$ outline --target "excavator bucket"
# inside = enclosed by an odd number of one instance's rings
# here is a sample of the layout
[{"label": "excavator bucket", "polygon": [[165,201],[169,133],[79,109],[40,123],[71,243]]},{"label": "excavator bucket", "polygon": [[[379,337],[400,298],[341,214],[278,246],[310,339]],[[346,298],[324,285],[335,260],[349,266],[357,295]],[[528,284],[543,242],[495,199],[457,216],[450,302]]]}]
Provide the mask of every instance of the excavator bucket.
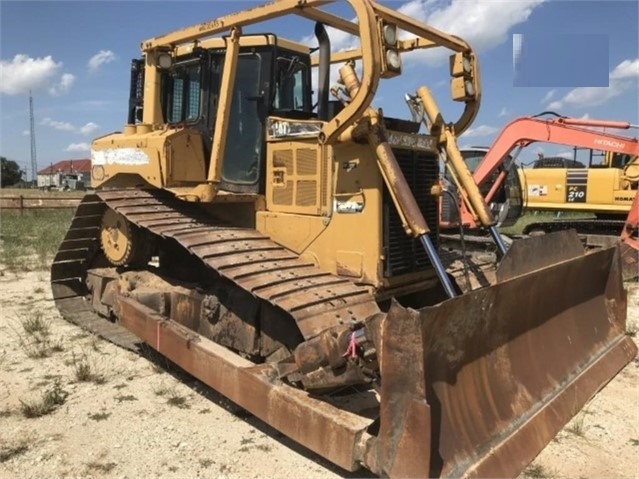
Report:
[{"label": "excavator bucket", "polygon": [[[574,415],[636,355],[637,347],[625,333],[626,296],[621,279],[619,249],[615,247],[585,254],[576,234],[566,231],[515,242],[502,262],[493,285],[420,310],[407,309],[394,301],[382,326],[380,430],[379,462],[386,464],[379,467],[392,476],[416,475],[416,468],[429,466],[429,477],[516,477]],[[418,428],[418,424],[429,425],[426,431]],[[420,450],[421,458],[413,453]]]}]

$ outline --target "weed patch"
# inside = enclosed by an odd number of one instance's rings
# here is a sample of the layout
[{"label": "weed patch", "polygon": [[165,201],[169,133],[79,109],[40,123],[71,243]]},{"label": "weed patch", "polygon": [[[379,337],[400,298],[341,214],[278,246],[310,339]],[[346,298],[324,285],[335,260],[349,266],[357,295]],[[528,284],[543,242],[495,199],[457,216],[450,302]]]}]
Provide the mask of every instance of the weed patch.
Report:
[{"label": "weed patch", "polygon": [[137,397],[136,397],[132,395],[119,395],[114,397],[115,400],[120,403],[125,402],[137,401],[138,400]]},{"label": "weed patch", "polygon": [[24,401],[20,399],[21,406],[20,407],[22,415],[27,418],[34,418],[43,416],[49,414],[65,402],[68,396],[68,392],[63,389],[60,380],[56,379],[49,389],[43,392],[40,398],[35,400],[30,400]]},{"label": "weed patch", "polygon": [[28,358],[40,359],[48,357],[55,352],[59,352],[63,350],[62,342],[52,340],[49,322],[44,317],[42,311],[36,311],[27,318],[20,321],[22,331],[15,331],[17,335],[20,346]]},{"label": "weed patch", "polygon": [[180,395],[177,391],[175,387],[160,386],[154,390],[154,394],[161,397],[165,397],[167,404],[182,409],[189,409],[190,407],[187,403],[187,397]]},{"label": "weed patch", "polygon": [[90,360],[86,354],[76,357],[75,352],[72,355],[72,365],[75,379],[79,382],[91,382],[97,384],[104,384],[106,380],[105,376],[97,371],[97,367],[95,366],[94,362]]},{"label": "weed patch", "polygon": [[587,410],[584,410],[578,414],[566,427],[565,430],[580,437],[584,436],[587,429],[584,424],[586,415],[587,415]]},{"label": "weed patch", "polygon": [[23,439],[13,444],[0,445],[0,463],[6,462],[15,457],[24,454],[29,448],[27,439]]},{"label": "weed patch", "polygon": [[89,419],[93,420],[97,422],[102,421],[108,419],[111,415],[112,414],[104,411],[103,412],[97,413],[89,413],[88,415]]},{"label": "weed patch", "polygon": [[117,464],[113,462],[105,462],[93,461],[86,464],[87,472],[97,472],[102,474],[106,474],[110,472],[117,467]]},{"label": "weed patch", "polygon": [[180,409],[188,409],[191,407],[187,403],[187,398],[178,394],[178,393],[174,392],[167,397],[167,404],[176,407]]},{"label": "weed patch", "polygon": [[532,464],[525,469],[523,473],[524,477],[532,479],[551,479],[554,477],[554,473],[543,466],[539,464]]}]

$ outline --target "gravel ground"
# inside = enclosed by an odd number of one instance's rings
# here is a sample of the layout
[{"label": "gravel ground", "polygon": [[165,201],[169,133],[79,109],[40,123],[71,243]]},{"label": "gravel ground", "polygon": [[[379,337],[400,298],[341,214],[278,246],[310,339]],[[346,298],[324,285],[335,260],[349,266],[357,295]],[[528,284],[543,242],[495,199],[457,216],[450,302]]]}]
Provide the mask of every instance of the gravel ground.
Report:
[{"label": "gravel ground", "polygon": [[[152,361],[89,335],[61,319],[53,304],[46,272],[13,273],[0,271],[0,478],[90,477],[121,478],[153,477],[172,478],[199,477],[222,478],[329,478],[362,476],[362,472],[350,476],[321,458],[305,450],[253,417],[249,416],[159,359]],[[639,363],[635,358],[539,456],[527,471],[527,477],[585,478],[604,477],[639,477]],[[631,285],[629,327],[639,330],[639,286]],[[31,344],[23,326],[26,319],[32,320],[31,326],[43,339],[38,347]],[[27,405],[35,413],[47,404],[53,409],[50,413],[34,418],[25,418],[22,413]],[[46,394],[50,402],[41,401]]]}]

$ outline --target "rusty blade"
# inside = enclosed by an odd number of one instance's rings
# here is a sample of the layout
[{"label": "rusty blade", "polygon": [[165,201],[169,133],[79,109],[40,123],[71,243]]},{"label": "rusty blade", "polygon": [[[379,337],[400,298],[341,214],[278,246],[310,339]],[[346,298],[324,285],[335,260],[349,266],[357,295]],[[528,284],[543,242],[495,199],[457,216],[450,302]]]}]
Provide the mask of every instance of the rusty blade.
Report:
[{"label": "rusty blade", "polygon": [[545,267],[550,266],[559,262],[583,256],[584,248],[575,230],[563,230],[549,233],[541,236],[534,236],[513,243],[500,263],[496,273],[496,278],[498,282]]},{"label": "rusty blade", "polygon": [[[618,248],[611,248],[571,259],[525,274],[519,274],[500,283],[418,311],[407,309],[395,303],[388,314],[387,323],[419,319],[419,345],[405,339],[403,348],[423,350],[426,401],[430,409],[430,477],[516,477],[588,400],[637,354],[636,345],[624,334],[626,299],[621,280]],[[392,342],[393,327],[382,329],[383,342]],[[382,356],[382,384],[386,374],[395,374],[384,367],[390,361]],[[402,386],[400,381],[394,381],[392,386],[398,394]],[[411,351],[402,351],[398,354],[412,355]],[[385,406],[382,394],[382,418]]]}]

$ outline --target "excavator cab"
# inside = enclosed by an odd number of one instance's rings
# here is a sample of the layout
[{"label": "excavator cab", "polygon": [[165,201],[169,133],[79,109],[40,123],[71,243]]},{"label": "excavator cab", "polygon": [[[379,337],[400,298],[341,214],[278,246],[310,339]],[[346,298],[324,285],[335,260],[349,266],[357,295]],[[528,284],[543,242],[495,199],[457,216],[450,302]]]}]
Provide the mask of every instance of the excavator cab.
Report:
[{"label": "excavator cab", "polygon": [[[498,227],[506,227],[514,225],[523,212],[523,191],[517,167],[512,156],[508,155],[508,159],[493,172],[492,177],[479,186],[479,190],[484,197],[488,194],[501,172],[506,171],[507,175],[503,183],[493,197],[489,204],[491,211],[495,218]],[[443,195],[441,201],[440,224],[442,228],[457,228],[460,221],[459,209],[457,202],[459,195],[457,187],[452,181],[450,173],[446,170],[444,177],[450,194]],[[470,172],[473,173],[476,168],[482,161],[488,151],[488,147],[470,147],[460,149],[461,154]]]}]

